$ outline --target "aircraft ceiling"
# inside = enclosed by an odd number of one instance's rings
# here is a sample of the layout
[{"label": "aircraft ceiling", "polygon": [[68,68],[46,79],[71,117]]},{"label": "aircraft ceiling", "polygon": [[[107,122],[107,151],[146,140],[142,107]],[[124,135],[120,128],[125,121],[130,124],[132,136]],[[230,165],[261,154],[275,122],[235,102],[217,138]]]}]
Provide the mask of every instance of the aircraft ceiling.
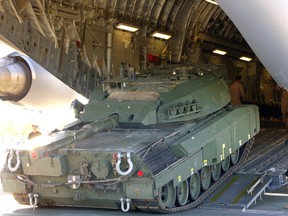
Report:
[{"label": "aircraft ceiling", "polygon": [[112,24],[123,21],[143,27],[148,35],[153,29],[161,30],[175,34],[179,31],[183,32],[184,29],[188,38],[193,40],[200,33],[241,44],[245,43],[243,38],[237,29],[228,17],[218,5],[212,4],[203,0],[108,0],[51,0],[47,1],[25,0],[2,0],[2,10],[8,11],[16,16],[20,22],[27,19],[34,23],[35,27],[43,34],[47,37],[53,39],[57,33],[56,31],[61,27],[57,21],[63,19],[73,21],[79,24],[85,22],[89,19],[105,24],[109,23]]},{"label": "aircraft ceiling", "polygon": [[[145,37],[149,37],[152,32],[156,30],[174,35],[169,41],[169,47],[174,54],[172,61],[179,62],[184,50],[192,53],[198,41],[204,44],[206,50],[212,50],[215,44],[224,47],[249,53],[253,53],[242,36],[232,22],[219,6],[203,0],[92,0],[2,0],[0,8],[0,24],[1,34],[15,45],[25,51],[30,50],[31,53],[26,53],[53,74],[72,87],[74,81],[65,80],[68,75],[64,74],[59,75],[57,71],[63,64],[51,66],[51,61],[57,62],[55,55],[63,55],[50,50],[52,46],[59,47],[65,47],[73,40],[80,43],[83,38],[84,32],[90,31],[91,35],[93,34],[91,28],[86,27],[88,24],[95,23],[106,28],[109,26],[114,26],[120,22],[125,22],[140,27],[139,34]],[[36,29],[40,36],[35,37],[35,33],[30,31],[30,26]],[[45,56],[37,59],[43,52]],[[42,50],[39,50],[39,41],[41,45]],[[97,46],[97,38],[95,37],[95,42]],[[14,20],[9,17],[12,16]]]}]

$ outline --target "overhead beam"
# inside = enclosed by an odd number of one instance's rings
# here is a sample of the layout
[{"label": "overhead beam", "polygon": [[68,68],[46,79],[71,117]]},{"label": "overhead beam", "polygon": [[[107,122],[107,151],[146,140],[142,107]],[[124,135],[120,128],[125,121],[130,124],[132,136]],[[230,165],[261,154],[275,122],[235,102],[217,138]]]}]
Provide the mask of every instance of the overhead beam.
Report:
[{"label": "overhead beam", "polygon": [[212,44],[218,45],[222,47],[226,47],[230,49],[232,49],[243,52],[251,54],[253,54],[252,48],[251,50],[247,44],[247,46],[238,44],[224,40],[214,37],[204,34],[200,33],[199,36],[202,43],[204,42],[208,42]]}]

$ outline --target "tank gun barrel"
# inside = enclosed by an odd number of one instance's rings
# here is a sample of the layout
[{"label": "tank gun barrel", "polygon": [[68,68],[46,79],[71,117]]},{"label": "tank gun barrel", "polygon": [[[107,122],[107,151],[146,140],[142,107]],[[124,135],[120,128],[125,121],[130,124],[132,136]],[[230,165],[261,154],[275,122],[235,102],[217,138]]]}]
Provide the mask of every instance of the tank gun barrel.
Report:
[{"label": "tank gun barrel", "polygon": [[65,137],[61,139],[51,143],[48,145],[43,147],[39,147],[35,150],[43,151],[41,150],[48,151],[53,151],[74,143],[83,139],[88,138],[97,133],[104,131],[109,130],[115,127],[118,121],[118,115],[113,115],[101,121],[95,121],[89,124],[85,125],[79,130],[75,132],[71,133],[67,133]]}]

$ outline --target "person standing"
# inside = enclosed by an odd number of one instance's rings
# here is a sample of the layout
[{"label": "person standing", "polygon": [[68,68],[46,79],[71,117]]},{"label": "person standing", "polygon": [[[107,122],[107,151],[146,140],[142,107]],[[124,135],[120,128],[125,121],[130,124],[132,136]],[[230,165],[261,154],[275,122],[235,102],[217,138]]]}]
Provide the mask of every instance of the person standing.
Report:
[{"label": "person standing", "polygon": [[282,90],[281,105],[282,118],[284,123],[287,128],[288,126],[288,90],[284,88]]},{"label": "person standing", "polygon": [[125,66],[123,62],[120,64],[120,77],[121,79],[125,79]]},{"label": "person standing", "polygon": [[240,76],[236,76],[235,80],[231,85],[229,89],[230,90],[231,98],[230,104],[234,106],[242,104],[245,100],[245,95],[244,88],[243,88],[241,80],[243,78]]},{"label": "person standing", "polygon": [[133,66],[129,64],[128,71],[128,76],[130,80],[135,80],[135,70]]},{"label": "person standing", "polygon": [[38,125],[32,125],[32,130],[29,134],[28,136],[28,140],[30,140],[36,137],[41,135],[41,131],[40,133]]}]

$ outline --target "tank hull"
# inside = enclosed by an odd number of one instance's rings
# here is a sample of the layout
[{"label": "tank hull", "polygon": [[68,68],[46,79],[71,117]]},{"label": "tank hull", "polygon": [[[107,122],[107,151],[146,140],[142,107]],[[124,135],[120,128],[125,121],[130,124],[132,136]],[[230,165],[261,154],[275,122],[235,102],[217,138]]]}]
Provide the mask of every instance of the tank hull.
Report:
[{"label": "tank hull", "polygon": [[[187,182],[191,183],[191,177],[196,173],[203,174],[203,170],[209,170],[229,159],[229,165],[234,153],[240,150],[245,144],[257,134],[260,128],[258,108],[254,105],[243,105],[238,107],[222,109],[202,119],[174,124],[166,124],[152,128],[123,128],[119,127],[93,135],[83,140],[74,141],[74,145],[57,150],[33,159],[33,151],[22,151],[19,157],[20,165],[18,170],[11,172],[7,164],[2,171],[1,176],[4,191],[14,193],[19,201],[34,205],[47,206],[65,206],[121,209],[124,211],[137,208],[139,204],[144,202],[150,208],[158,208],[165,203],[164,208],[172,208],[179,205],[179,196],[178,189],[183,187]],[[161,199],[159,192],[167,185],[176,191],[177,199],[171,203]],[[208,187],[218,180],[204,181],[204,184],[210,183]],[[192,197],[184,199],[185,204],[192,202]],[[14,152],[13,161],[18,160]],[[200,194],[205,191],[202,184]],[[192,192],[186,189],[190,195]],[[170,198],[174,199],[172,194]]]}]

